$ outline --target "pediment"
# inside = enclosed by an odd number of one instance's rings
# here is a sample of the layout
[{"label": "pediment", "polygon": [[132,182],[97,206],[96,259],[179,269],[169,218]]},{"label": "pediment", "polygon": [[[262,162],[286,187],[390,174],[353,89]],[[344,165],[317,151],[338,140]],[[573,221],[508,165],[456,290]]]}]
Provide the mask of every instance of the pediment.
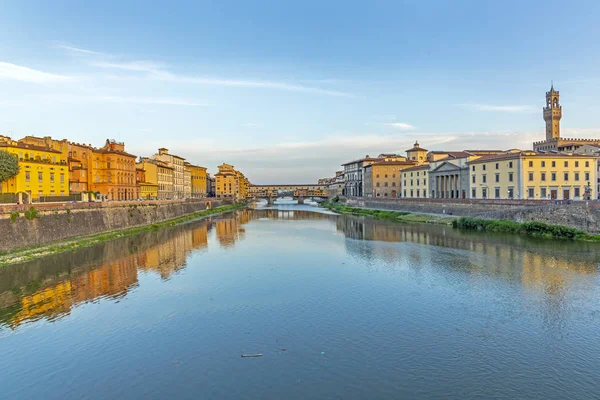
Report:
[{"label": "pediment", "polygon": [[431,173],[444,172],[456,172],[461,170],[462,168],[458,166],[455,164],[446,161],[439,165],[437,167],[430,171],[430,175]]}]

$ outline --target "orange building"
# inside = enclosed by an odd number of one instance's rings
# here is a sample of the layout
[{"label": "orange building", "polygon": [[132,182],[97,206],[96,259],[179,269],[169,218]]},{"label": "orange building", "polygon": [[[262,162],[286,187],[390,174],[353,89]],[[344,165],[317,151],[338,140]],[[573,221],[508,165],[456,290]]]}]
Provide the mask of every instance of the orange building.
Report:
[{"label": "orange building", "polygon": [[107,139],[104,147],[97,149],[93,149],[93,158],[92,162],[93,174],[93,180],[91,184],[92,191],[98,192],[103,196],[109,200],[131,200],[139,198],[139,187],[136,183],[136,156],[125,152],[125,147],[124,143]]}]

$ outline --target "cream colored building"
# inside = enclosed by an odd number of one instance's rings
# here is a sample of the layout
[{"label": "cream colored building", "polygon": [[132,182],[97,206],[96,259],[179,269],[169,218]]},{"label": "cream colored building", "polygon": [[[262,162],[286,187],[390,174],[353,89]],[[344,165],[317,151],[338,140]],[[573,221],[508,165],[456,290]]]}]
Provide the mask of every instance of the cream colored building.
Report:
[{"label": "cream colored building", "polygon": [[468,163],[470,175],[470,198],[515,199],[539,199],[574,200],[593,199],[597,197],[596,189],[597,175],[596,158],[588,155],[545,153],[540,153],[532,151],[520,151],[503,154],[484,156]]},{"label": "cream colored building", "polygon": [[186,162],[185,164],[184,162],[184,180],[183,195],[185,199],[191,198],[192,192],[192,186],[191,173],[190,164]]},{"label": "cream colored building", "polygon": [[403,161],[382,161],[376,162],[365,167],[363,175],[364,183],[364,197],[396,198],[401,196],[400,188],[401,184],[401,171],[408,168],[415,166],[415,161],[407,161],[405,157]]},{"label": "cream colored building", "polygon": [[427,198],[428,197],[429,164],[422,164],[408,168],[407,168],[402,171],[401,189],[401,197],[406,198]]},{"label": "cream colored building", "polygon": [[160,148],[158,153],[153,156],[154,159],[162,161],[167,164],[167,166],[173,168],[173,199],[181,199],[185,197],[185,166],[184,168],[185,159],[181,157],[169,153],[168,149],[164,148]]}]

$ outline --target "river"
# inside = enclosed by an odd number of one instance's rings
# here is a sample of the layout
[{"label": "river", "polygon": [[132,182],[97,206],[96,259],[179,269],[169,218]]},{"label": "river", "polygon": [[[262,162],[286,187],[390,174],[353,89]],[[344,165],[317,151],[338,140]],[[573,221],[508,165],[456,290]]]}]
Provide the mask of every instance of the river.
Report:
[{"label": "river", "polygon": [[[13,399],[115,398],[266,399],[338,398],[343,399],[444,399],[448,398],[525,399],[597,398],[600,388],[600,290],[599,279],[600,247],[596,244],[566,242],[460,232],[444,226],[404,224],[319,212],[312,206],[290,206],[245,210],[132,236],[22,264],[0,268],[0,398]],[[261,358],[241,358],[246,353],[263,353]]]}]

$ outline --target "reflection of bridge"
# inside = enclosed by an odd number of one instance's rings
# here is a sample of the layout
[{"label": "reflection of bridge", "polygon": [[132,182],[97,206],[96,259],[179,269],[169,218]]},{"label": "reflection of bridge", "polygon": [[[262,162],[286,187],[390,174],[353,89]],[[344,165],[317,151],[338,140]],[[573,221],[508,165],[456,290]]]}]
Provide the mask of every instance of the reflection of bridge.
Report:
[{"label": "reflection of bridge", "polygon": [[277,198],[290,197],[298,201],[299,204],[303,204],[306,197],[321,197],[326,198],[328,194],[326,185],[311,184],[305,185],[299,184],[301,185],[250,185],[249,188],[248,197],[252,199],[266,199],[269,204],[272,204]]}]

